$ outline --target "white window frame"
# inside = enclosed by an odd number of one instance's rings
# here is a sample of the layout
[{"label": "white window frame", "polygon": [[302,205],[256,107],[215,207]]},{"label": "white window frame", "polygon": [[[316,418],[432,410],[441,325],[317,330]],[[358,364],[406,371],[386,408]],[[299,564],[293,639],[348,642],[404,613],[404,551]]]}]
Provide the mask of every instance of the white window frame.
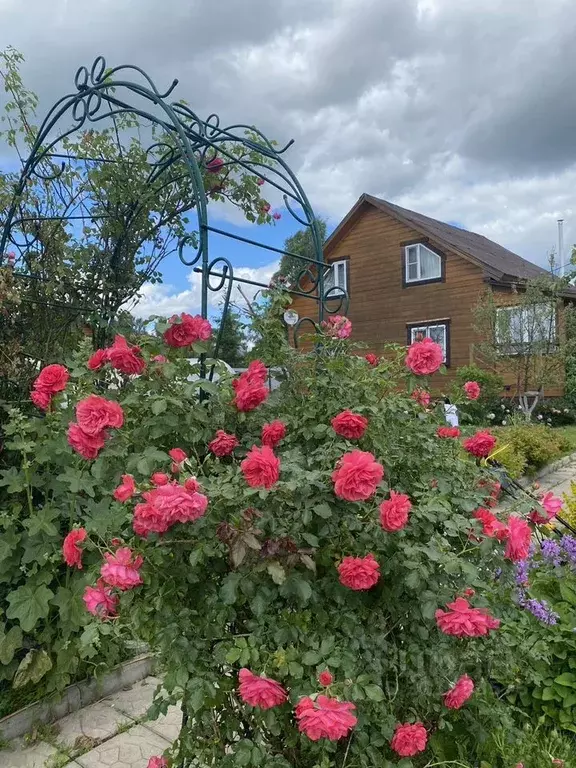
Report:
[{"label": "white window frame", "polygon": [[[556,308],[553,303],[543,302],[544,303],[525,306],[515,305],[496,308],[496,343],[502,347],[501,354],[506,355],[516,355],[523,354],[530,350],[530,344],[536,345],[541,344],[546,345],[547,349],[542,351],[553,351],[557,343],[558,333]],[[522,314],[527,311],[536,309],[543,307],[547,315],[543,315],[545,322],[552,326],[552,338],[530,338],[529,321],[522,320]],[[520,314],[520,333],[522,338],[512,336],[505,339],[502,336],[499,319],[505,312],[511,316]]]},{"label": "white window frame", "polygon": [[431,329],[443,328],[443,341],[440,345],[443,351],[443,363],[446,364],[449,357],[448,351],[449,337],[449,332],[448,328],[449,324],[449,320],[426,321],[420,324],[409,324],[410,338],[410,343],[414,343],[420,334],[423,338],[429,338]]},{"label": "white window frame", "polygon": [[[412,284],[433,281],[438,281],[442,279],[442,257],[432,249],[421,243],[415,243],[404,246],[404,276],[406,284]],[[424,249],[436,257],[438,265],[438,273],[433,276],[422,277],[421,260],[421,249]],[[417,277],[410,279],[409,272],[409,267],[416,265]],[[415,253],[416,259],[414,260],[411,258]]]},{"label": "white window frame", "polygon": [[[348,294],[348,272],[347,274],[348,262],[347,258],[342,260],[338,260],[328,263],[324,276],[324,295],[329,290],[336,288],[339,288]],[[332,290],[328,298],[338,298],[339,295],[337,291]],[[333,276],[333,281],[332,285],[327,285],[327,281],[330,277]],[[339,280],[341,276],[343,280]]]}]

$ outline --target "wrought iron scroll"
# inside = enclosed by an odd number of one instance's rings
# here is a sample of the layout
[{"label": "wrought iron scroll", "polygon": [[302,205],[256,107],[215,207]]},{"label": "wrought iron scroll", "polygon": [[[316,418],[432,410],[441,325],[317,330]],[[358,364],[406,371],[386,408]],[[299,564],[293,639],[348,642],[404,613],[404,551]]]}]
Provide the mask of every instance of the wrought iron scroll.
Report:
[{"label": "wrought iron scroll", "polygon": [[[292,142],[278,149],[264,134],[251,126],[240,124],[223,126],[215,113],[203,120],[183,102],[171,100],[178,80],[162,92],[141,68],[131,65],[123,65],[108,69],[104,57],[98,57],[90,68],[80,66],[74,78],[75,90],[54,103],[39,127],[17,183],[0,238],[0,264],[11,246],[19,251],[14,274],[23,279],[39,279],[27,270],[33,248],[44,256],[38,231],[43,221],[59,222],[66,227],[79,226],[86,214],[80,206],[61,215],[31,217],[22,214],[21,202],[27,185],[34,177],[49,186],[61,180],[70,164],[88,162],[125,162],[124,158],[110,159],[68,154],[65,141],[76,134],[81,135],[93,125],[108,125],[119,118],[132,116],[157,129],[166,137],[164,141],[154,141],[148,149],[149,185],[166,179],[168,185],[179,181],[169,174],[176,168],[182,168],[181,183],[190,185],[192,192],[189,208],[194,214],[195,228],[180,237],[174,248],[182,263],[201,274],[201,315],[208,318],[211,292],[223,293],[222,319],[226,318],[235,284],[245,284],[262,289],[269,288],[266,284],[235,275],[233,263],[226,257],[211,258],[209,252],[211,236],[223,237],[249,244],[275,254],[290,256],[302,262],[302,269],[294,284],[288,288],[292,294],[312,300],[317,307],[316,318],[300,318],[295,332],[303,326],[317,326],[327,314],[344,313],[347,305],[346,291],[336,287],[325,288],[326,271],[319,228],[310,203],[300,183],[284,158]],[[280,193],[287,212],[297,224],[310,230],[314,247],[314,258],[306,258],[248,237],[242,237],[211,224],[208,213],[208,193],[204,181],[205,168],[217,158],[226,166],[233,166],[235,171],[248,173]],[[136,203],[131,211],[117,247],[130,235],[130,225],[142,210]],[[98,310],[99,295],[95,295],[86,310]],[[212,353],[217,359],[221,338],[219,334]],[[90,217],[92,221],[107,218],[103,214]]]}]

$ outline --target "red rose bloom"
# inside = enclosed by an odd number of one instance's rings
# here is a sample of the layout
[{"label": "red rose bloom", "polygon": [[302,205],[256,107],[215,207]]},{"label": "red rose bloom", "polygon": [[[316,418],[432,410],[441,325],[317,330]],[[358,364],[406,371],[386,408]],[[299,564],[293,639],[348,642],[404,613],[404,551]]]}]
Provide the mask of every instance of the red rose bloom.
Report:
[{"label": "red rose bloom", "polygon": [[414,342],[409,346],[405,361],[407,367],[416,375],[430,375],[437,371],[441,366],[443,362],[443,351],[440,345],[434,342],[430,338],[426,338],[422,341],[418,341]]},{"label": "red rose bloom", "polygon": [[83,597],[86,608],[90,613],[103,619],[115,615],[118,599],[112,592],[111,587],[105,585],[104,580],[98,579],[96,587],[86,586]]},{"label": "red rose bloom", "polygon": [[472,400],[476,400],[480,397],[481,389],[478,383],[474,381],[469,381],[464,384],[464,389],[467,399]]},{"label": "red rose bloom", "polygon": [[378,356],[372,353],[369,353],[365,355],[366,362],[367,361],[372,367],[376,367],[378,366],[380,361]]},{"label": "red rose bloom", "polygon": [[75,565],[78,569],[82,569],[82,549],[77,545],[86,539],[88,532],[83,528],[73,530],[68,533],[64,540],[62,548],[63,557],[67,565],[71,567]]},{"label": "red rose bloom", "polygon": [[254,446],[241,463],[241,470],[249,487],[261,487],[269,489],[275,485],[279,478],[280,468],[280,461],[269,446],[264,446],[260,447]]},{"label": "red rose bloom", "polygon": [[430,394],[426,390],[418,389],[412,393],[411,398],[417,402],[421,406],[425,408],[429,406],[431,399]]},{"label": "red rose bloom", "polygon": [[166,758],[161,756],[153,756],[148,760],[147,768],[168,768],[168,762]]},{"label": "red rose bloom", "polygon": [[200,484],[195,477],[190,477],[185,480],[184,486],[189,492],[194,493],[199,492],[201,488]]},{"label": "red rose bloom", "polygon": [[76,407],[76,415],[78,424],[85,433],[91,435],[95,435],[101,433],[106,427],[117,428],[122,427],[124,418],[121,406],[117,403],[93,394],[78,403]]},{"label": "red rose bloom", "polygon": [[460,709],[473,693],[475,686],[473,680],[466,674],[461,676],[452,688],[448,692],[444,694],[444,703],[447,708],[454,709]]},{"label": "red rose bloom", "polygon": [[337,434],[348,439],[360,439],[364,434],[368,425],[368,419],[358,414],[345,410],[331,420],[332,427]]},{"label": "red rose bloom", "polygon": [[380,567],[377,561],[371,553],[364,557],[345,557],[338,567],[339,576],[339,580],[342,585],[356,591],[361,591],[370,589],[379,581],[380,575]]},{"label": "red rose bloom", "polygon": [[265,710],[278,706],[287,701],[288,695],[282,686],[275,680],[268,678],[254,675],[250,670],[244,668],[239,671],[239,693],[242,700],[249,705]]},{"label": "red rose bloom", "polygon": [[436,433],[439,438],[458,438],[460,435],[460,429],[456,427],[439,427]]},{"label": "red rose bloom", "polygon": [[412,507],[409,497],[407,495],[391,490],[389,499],[384,501],[380,504],[380,521],[383,529],[389,532],[394,532],[400,530],[405,527],[408,521],[409,513]]},{"label": "red rose bloom", "polygon": [[178,523],[194,522],[205,514],[208,503],[207,497],[194,491],[190,491],[176,483],[171,483],[157,487],[142,494],[145,503],[136,505],[134,512],[133,527],[135,532],[139,535],[145,537],[151,532],[164,533],[172,526]]},{"label": "red rose bloom", "polygon": [[158,472],[153,474],[150,479],[152,484],[155,486],[160,486],[168,484],[170,480],[169,476],[167,474]]},{"label": "red rose bloom", "polygon": [[326,320],[321,323],[321,327],[326,334],[334,338],[344,339],[350,337],[352,330],[352,323],[347,317],[339,315],[331,315]]},{"label": "red rose bloom", "polygon": [[131,589],[143,583],[139,570],[144,562],[142,556],[135,556],[131,549],[127,547],[123,547],[116,550],[114,554],[105,552],[104,557],[106,561],[101,568],[101,575],[104,582],[111,587],[116,587],[123,591]]},{"label": "red rose bloom", "polygon": [[495,437],[489,431],[477,431],[473,436],[464,440],[463,445],[464,449],[472,455],[481,458],[487,457],[493,450],[497,442]]},{"label": "red rose bloom", "polygon": [[141,355],[139,347],[129,345],[123,335],[116,335],[113,345],[107,349],[108,359],[113,368],[127,375],[143,374],[146,364]]},{"label": "red rose bloom", "polygon": [[135,481],[132,475],[128,474],[122,476],[122,482],[114,491],[113,495],[116,500],[123,503],[132,497],[136,491]]},{"label": "red rose bloom", "polygon": [[377,487],[384,475],[384,470],[381,464],[376,461],[372,453],[358,450],[354,450],[341,457],[332,476],[336,496],[347,501],[364,501],[374,495]]},{"label": "red rose bloom", "polygon": [[334,679],[332,675],[327,669],[319,674],[318,679],[321,686],[327,687],[331,685]]},{"label": "red rose bloom", "polygon": [[397,725],[391,742],[391,747],[400,757],[410,757],[418,754],[422,752],[426,749],[427,739],[427,733],[425,728],[421,722],[413,724],[401,724]]},{"label": "red rose bloom", "polygon": [[526,521],[515,516],[511,515],[508,519],[508,528],[509,532],[506,546],[504,556],[514,562],[524,559],[528,557],[531,538],[531,530]]},{"label": "red rose bloom", "polygon": [[97,349],[89,359],[87,363],[88,370],[100,370],[108,361],[108,350],[104,349]]},{"label": "red rose bloom", "polygon": [[56,393],[64,390],[69,379],[69,372],[65,366],[57,364],[53,364],[47,366],[41,370],[33,385],[35,390],[43,391],[52,395]]},{"label": "red rose bloom", "polygon": [[210,173],[215,174],[219,173],[223,166],[224,162],[221,158],[215,157],[206,164],[206,170]]},{"label": "red rose bloom", "polygon": [[49,407],[52,400],[52,396],[49,392],[42,390],[38,390],[34,389],[31,393],[31,400],[36,406],[42,410],[47,411]]},{"label": "red rose bloom", "polygon": [[199,341],[205,341],[210,338],[212,331],[212,327],[208,320],[204,319],[200,315],[192,316],[186,313],[182,313],[180,317],[174,315],[169,321],[171,325],[164,333],[164,339],[169,346],[175,347],[179,348],[189,346]]},{"label": "red rose bloom", "polygon": [[506,525],[499,521],[496,516],[492,514],[489,510],[482,508],[478,508],[475,512],[473,516],[482,523],[483,528],[482,529],[483,534],[491,538],[496,538],[500,541],[504,540],[508,537],[509,531]]},{"label": "red rose bloom", "polygon": [[253,385],[246,384],[236,388],[236,392],[233,402],[237,409],[242,412],[249,412],[253,410],[263,403],[268,398],[268,388],[264,385],[259,384]]},{"label": "red rose bloom", "polygon": [[490,616],[486,610],[472,608],[465,598],[458,597],[454,602],[447,604],[448,612],[438,608],[435,614],[436,621],[439,628],[444,634],[460,637],[474,637],[488,635],[490,630],[497,629],[500,625],[500,621]]},{"label": "red rose bloom", "polygon": [[347,736],[351,729],[357,725],[357,719],[351,712],[357,708],[352,702],[342,702],[320,694],[315,702],[309,697],[301,698],[295,709],[295,713],[298,724],[299,731],[303,733],[314,742],[322,738],[336,741]]},{"label": "red rose bloom", "polygon": [[77,423],[72,422],[69,426],[67,434],[68,442],[73,449],[86,460],[95,459],[105,444],[106,433],[102,432],[94,435],[89,435],[83,431]]},{"label": "red rose bloom", "polygon": [[185,451],[179,448],[172,448],[168,453],[168,454],[172,460],[178,463],[184,462],[188,457]]},{"label": "red rose bloom", "polygon": [[231,434],[227,434],[224,430],[217,430],[215,438],[208,444],[208,447],[211,452],[218,457],[224,457],[230,455],[239,444],[239,442],[236,436]]},{"label": "red rose bloom", "polygon": [[262,361],[258,360],[251,361],[246,371],[241,374],[239,378],[235,380],[235,384],[264,384],[268,376],[268,370]]},{"label": "red rose bloom", "polygon": [[262,428],[261,439],[262,444],[274,449],[286,435],[286,424],[280,420],[276,420],[267,424],[264,424]]}]

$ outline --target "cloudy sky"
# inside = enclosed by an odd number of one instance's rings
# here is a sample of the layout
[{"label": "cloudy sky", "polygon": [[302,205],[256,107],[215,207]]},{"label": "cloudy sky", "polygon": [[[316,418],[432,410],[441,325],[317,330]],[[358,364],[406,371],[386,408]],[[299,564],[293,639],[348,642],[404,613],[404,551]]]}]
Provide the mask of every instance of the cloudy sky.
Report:
[{"label": "cloudy sky", "polygon": [[[315,208],[335,226],[363,191],[484,234],[542,265],[556,242],[556,219],[565,218],[567,244],[576,241],[576,100],[573,83],[576,72],[576,7],[568,0],[211,0],[0,0],[0,46],[12,44],[26,55],[25,80],[39,94],[45,107],[72,88],[74,69],[103,53],[109,65],[132,62],[144,68],[161,88],[178,76],[178,93],[202,116],[217,111],[225,122],[248,122],[280,142],[296,139],[289,158]],[[140,311],[191,309],[198,296],[197,282],[183,269],[169,268],[164,285],[148,288]],[[247,275],[267,276],[274,268],[272,256],[243,249],[234,254]],[[267,239],[278,244],[296,228],[285,217]]]}]

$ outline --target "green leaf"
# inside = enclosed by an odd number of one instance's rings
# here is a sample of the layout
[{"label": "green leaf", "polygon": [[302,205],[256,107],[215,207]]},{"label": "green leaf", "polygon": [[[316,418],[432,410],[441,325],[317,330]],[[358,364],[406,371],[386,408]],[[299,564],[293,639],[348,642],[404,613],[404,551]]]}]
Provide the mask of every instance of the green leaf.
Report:
[{"label": "green leaf", "polygon": [[152,402],[151,410],[154,415],[159,415],[167,410],[167,403],[165,399],[157,399]]},{"label": "green leaf", "polygon": [[373,684],[363,686],[366,695],[368,699],[377,702],[383,701],[385,697],[384,692],[380,686]]},{"label": "green leaf", "polygon": [[48,536],[54,536],[58,534],[58,531],[53,522],[59,515],[59,511],[49,508],[45,508],[38,511],[34,515],[30,517],[26,524],[30,536],[32,537],[41,534],[45,534]]},{"label": "green leaf", "polygon": [[567,709],[573,707],[576,703],[576,693],[569,693],[569,695],[564,698],[563,701],[562,705],[564,709]]},{"label": "green leaf", "polygon": [[564,672],[559,676],[554,679],[554,683],[559,685],[572,687],[576,688],[576,674],[569,672]]},{"label": "green leaf", "polygon": [[543,689],[542,694],[542,700],[545,701],[549,701],[554,700],[555,696],[554,689],[551,687],[547,687]]},{"label": "green leaf", "polygon": [[12,661],[15,653],[22,645],[22,630],[17,626],[13,626],[0,640],[0,664],[7,665]]},{"label": "green leaf", "polygon": [[315,666],[321,661],[322,657],[318,651],[308,651],[304,653],[301,659],[302,663],[307,666]]},{"label": "green leaf", "polygon": [[303,675],[303,667],[299,663],[295,662],[290,662],[288,666],[290,675],[296,679],[301,679]]},{"label": "green leaf", "polygon": [[29,651],[21,662],[16,672],[13,683],[13,688],[19,688],[23,687],[29,683],[37,683],[52,667],[52,662],[46,651],[34,649]]},{"label": "green leaf", "polygon": [[286,580],[286,574],[285,570],[281,564],[275,561],[268,564],[266,568],[267,571],[272,578],[275,584],[282,585]]},{"label": "green leaf", "polygon": [[44,585],[34,588],[27,584],[22,586],[7,595],[7,600],[10,605],[6,612],[6,616],[11,619],[17,619],[23,631],[30,632],[36,625],[39,620],[47,617],[50,609],[49,605],[49,601],[54,597],[54,593]]},{"label": "green leaf", "polygon": [[238,587],[242,579],[242,574],[234,573],[229,575],[225,578],[220,591],[220,596],[225,605],[233,605],[237,600],[238,595],[237,594]]},{"label": "green leaf", "polygon": [[315,514],[319,516],[324,519],[330,518],[332,514],[332,510],[330,506],[326,503],[321,503],[321,504],[314,506],[313,510]]},{"label": "green leaf", "polygon": [[79,581],[76,590],[67,588],[62,586],[58,588],[56,595],[51,602],[59,608],[60,618],[64,623],[74,625],[77,629],[86,623],[87,613],[82,600],[83,584]]}]

